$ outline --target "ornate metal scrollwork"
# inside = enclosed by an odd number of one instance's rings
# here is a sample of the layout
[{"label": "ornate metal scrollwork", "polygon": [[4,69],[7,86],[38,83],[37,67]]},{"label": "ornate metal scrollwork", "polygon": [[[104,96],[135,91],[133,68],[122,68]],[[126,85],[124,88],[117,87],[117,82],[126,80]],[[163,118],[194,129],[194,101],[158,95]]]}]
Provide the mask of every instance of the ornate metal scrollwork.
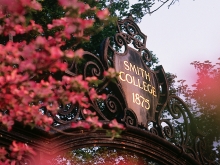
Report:
[{"label": "ornate metal scrollwork", "polygon": [[[208,160],[204,158],[203,154],[203,150],[205,146],[204,136],[200,132],[194,122],[193,117],[185,103],[177,96],[169,96],[168,85],[166,78],[165,73],[162,66],[158,66],[154,71],[159,87],[158,102],[155,113],[155,118],[149,118],[146,125],[138,125],[138,119],[134,111],[128,108],[128,104],[126,104],[125,117],[122,121],[131,126],[138,127],[166,139],[177,146],[181,148],[183,152],[189,154],[197,160],[202,164],[208,163],[212,164],[213,162]],[[116,56],[125,56],[128,52],[130,48],[128,45],[131,43],[136,50],[138,55],[141,56],[143,61],[145,62],[146,66],[150,66],[151,56],[149,50],[145,47],[146,43],[146,36],[142,33],[137,25],[133,21],[130,16],[129,18],[123,20],[118,22],[118,32],[115,36],[115,44],[111,45],[109,39],[106,40],[105,45],[103,60],[106,64],[112,64],[107,67],[116,67],[115,60]],[[125,99],[126,97],[123,89],[122,88],[122,94]],[[123,47],[124,48],[123,52],[118,49]],[[110,63],[106,62],[110,60]]]},{"label": "ornate metal scrollwork", "polygon": [[204,134],[199,131],[195,123],[192,115],[190,111],[184,101],[177,96],[173,95],[171,95],[168,99],[167,106],[163,109],[162,109],[158,115],[157,126],[159,127],[160,135],[161,136],[182,149],[182,152],[186,153],[190,155],[195,159],[199,161],[202,164],[215,164],[214,162],[204,158],[203,152],[205,148]]},{"label": "ornate metal scrollwork", "polygon": [[[73,60],[66,73],[67,75],[72,76],[82,74],[84,78],[91,76],[94,76],[103,82],[96,88],[97,93],[101,94],[105,93],[107,96],[106,100],[100,100],[90,101],[91,105],[90,110],[94,111],[99,116],[99,120],[104,121],[109,121],[113,119],[116,119],[125,125],[143,130],[168,140],[171,143],[181,148],[182,152],[191,156],[202,164],[211,163],[214,163],[204,158],[203,153],[205,145],[204,137],[197,128],[193,120],[193,117],[186,105],[179,97],[173,95],[169,96],[168,85],[163,67],[159,66],[153,71],[149,68],[151,60],[151,52],[145,47],[147,37],[141,32],[139,28],[130,17],[118,22],[118,33],[114,36],[114,41],[108,38],[102,43],[102,54],[98,55],[95,55],[89,52],[84,52],[83,60],[80,64]],[[122,65],[120,59],[133,61],[135,55],[140,62],[140,66],[146,69],[151,76],[149,79],[149,83],[154,80],[155,82],[149,85],[156,84],[155,89],[155,98],[151,100],[155,105],[151,111],[149,110],[138,115],[135,109],[130,108],[126,90],[132,90],[128,88],[123,88],[123,84],[116,78],[116,82],[110,82],[104,77],[102,73],[111,67],[115,68],[119,65]],[[57,115],[53,117],[57,125],[64,124],[74,121],[85,119],[80,106],[68,104],[69,105],[61,105]],[[133,68],[131,77],[136,74],[140,77],[144,74],[141,67],[142,75],[134,69],[135,65],[131,64]],[[147,99],[137,103],[139,107],[146,107]],[[139,85],[134,83],[133,85],[143,91],[145,87],[140,85],[140,79],[138,79]],[[152,94],[149,89],[144,91],[144,92]],[[134,98],[135,94],[136,93],[132,93]],[[133,44],[133,48],[129,47]],[[124,57],[128,55],[128,59]],[[134,55],[131,54],[135,51]]]},{"label": "ornate metal scrollwork", "polygon": [[[120,94],[122,93],[120,88],[117,83],[114,83],[106,79],[103,75],[104,71],[108,69],[108,66],[104,65],[102,61],[101,61],[99,57],[89,52],[84,52],[83,56],[83,60],[79,62],[73,60],[69,67],[69,68],[66,72],[67,75],[72,76],[82,74],[84,79],[88,77],[94,76],[102,82],[96,88],[96,93],[101,94],[105,93],[107,97],[106,100],[96,100],[94,101],[90,100],[90,107],[89,109],[94,112],[96,112],[97,116],[99,116],[99,120],[104,121],[108,121],[112,120],[116,118],[120,121],[124,117],[125,102],[123,101],[124,99],[122,95]],[[66,105],[60,105],[58,113],[54,116],[53,115],[54,121],[55,121],[54,126],[59,125],[66,124],[80,120],[84,120],[85,118],[84,114],[82,112],[82,108],[76,104],[77,105],[68,104]],[[46,113],[46,109],[43,109],[45,112]],[[48,114],[51,115],[53,114]]]},{"label": "ornate metal scrollwork", "polygon": [[133,110],[129,109],[128,110],[127,108],[126,113],[125,121],[128,125],[137,127],[138,126],[137,117]]},{"label": "ornate metal scrollwork", "polygon": [[55,125],[58,124],[58,125],[61,124],[67,124],[67,123],[76,121],[80,119],[80,115],[81,109],[79,106],[71,104],[66,104],[68,105],[60,105],[58,112],[54,117]]}]

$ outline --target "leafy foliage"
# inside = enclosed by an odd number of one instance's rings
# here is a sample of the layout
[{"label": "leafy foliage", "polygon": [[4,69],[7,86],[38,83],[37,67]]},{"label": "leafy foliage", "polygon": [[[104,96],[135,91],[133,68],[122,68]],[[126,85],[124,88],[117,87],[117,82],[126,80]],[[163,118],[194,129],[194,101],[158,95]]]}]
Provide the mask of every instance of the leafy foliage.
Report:
[{"label": "leafy foliage", "polygon": [[[197,124],[200,129],[206,134],[206,138],[209,149],[207,152],[208,154],[212,153],[211,156],[216,157],[220,157],[219,149],[220,145],[217,146],[217,142],[219,142],[220,138],[220,98],[219,100],[220,92],[220,88],[219,84],[220,80],[220,64],[218,61],[214,66],[209,60],[202,62],[195,61],[191,63],[196,69],[198,78],[197,79],[196,84],[193,85],[193,90],[186,85],[184,80],[180,80],[181,85],[179,89],[181,93],[185,96],[187,102],[194,110],[195,115]],[[214,141],[216,143],[213,150],[213,145]]]},{"label": "leafy foliage", "polygon": [[70,163],[76,165],[91,165],[95,164],[100,165],[104,164],[107,165],[152,165],[157,165],[157,163],[153,161],[149,161],[147,158],[143,157],[140,155],[123,150],[116,149],[108,147],[89,147],[85,148],[74,150],[63,155],[60,155],[51,162],[51,164],[57,163],[61,164],[65,164]]},{"label": "leafy foliage", "polygon": [[[44,114],[42,107],[46,108],[51,114],[56,114],[59,108],[59,104],[76,104],[84,108],[84,113],[88,114],[85,122],[73,123],[71,127],[83,127],[87,129],[94,127],[103,127],[96,116],[86,109],[89,108],[89,100],[98,99],[104,99],[105,95],[97,95],[94,89],[89,86],[90,82],[94,83],[95,78],[92,78],[84,80],[81,75],[73,77],[62,76],[58,79],[56,74],[64,72],[68,66],[68,60],[80,59],[83,53],[83,49],[93,53],[98,54],[100,44],[104,38],[115,35],[116,26],[115,23],[116,17],[121,18],[128,15],[129,11],[142,11],[143,7],[149,9],[153,3],[147,4],[143,1],[144,6],[138,5],[131,6],[129,10],[129,0],[117,1],[101,0],[97,1],[91,0],[84,0],[80,1],[74,0],[14,0],[10,1],[6,0],[0,0],[0,92],[0,121],[9,132],[16,121],[21,122],[26,125],[35,126],[40,126],[47,131],[50,129],[53,122],[53,118]],[[0,149],[0,163],[13,164],[17,161],[22,159],[22,155],[27,152],[34,154],[33,150],[25,144],[17,142],[13,142],[8,152],[4,147]],[[138,22],[147,12],[134,14]],[[122,128],[113,121],[111,126],[115,129]],[[115,132],[111,132],[114,136],[118,136]],[[108,17],[110,12],[113,17]],[[111,69],[108,73],[113,73]],[[155,63],[157,59],[155,56]]]},{"label": "leafy foliage", "polygon": [[[92,126],[98,128],[102,127],[102,123],[98,122],[98,117],[89,114],[89,100],[100,99],[104,99],[106,95],[98,95],[94,89],[88,85],[96,80],[93,76],[84,80],[82,74],[74,77],[62,76],[58,79],[55,76],[57,72],[63,72],[68,68],[68,63],[64,62],[70,59],[77,59],[82,57],[83,49],[68,49],[67,42],[73,39],[76,44],[89,39],[91,32],[88,31],[96,20],[106,22],[108,19],[109,12],[107,9],[103,10],[99,10],[95,8],[91,8],[88,4],[78,1],[58,0],[54,6],[47,0],[46,7],[34,0],[18,0],[14,1],[0,0],[0,6],[1,10],[0,17],[0,33],[1,37],[0,54],[0,121],[9,132],[16,121],[20,122],[26,125],[35,126],[39,126],[49,131],[53,122],[53,118],[42,110],[46,108],[47,112],[55,115],[59,109],[59,104],[76,104],[85,109],[83,113],[87,113],[87,117],[85,121],[80,123],[78,126],[88,129]],[[9,154],[4,147],[0,148],[0,163],[9,164],[14,164],[18,161],[22,160],[22,155],[26,153],[34,154],[34,151],[26,144],[13,141],[12,145],[9,148]],[[58,12],[53,12],[48,5],[52,5]],[[5,37],[9,35],[9,40]],[[73,123],[72,127],[76,128]],[[88,13],[88,19],[86,16]]]}]

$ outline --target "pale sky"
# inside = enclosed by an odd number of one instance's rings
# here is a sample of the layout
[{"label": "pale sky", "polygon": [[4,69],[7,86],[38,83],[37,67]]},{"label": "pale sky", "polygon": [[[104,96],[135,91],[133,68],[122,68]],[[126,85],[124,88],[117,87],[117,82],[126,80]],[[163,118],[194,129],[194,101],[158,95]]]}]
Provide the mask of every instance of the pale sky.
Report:
[{"label": "pale sky", "polygon": [[[144,34],[147,35],[147,48],[155,53],[159,59],[161,65],[163,65],[165,71],[173,73],[177,75],[177,79],[185,79],[190,85],[196,81],[196,72],[194,68],[190,63],[196,60],[201,62],[207,60],[215,62],[217,61],[218,57],[220,57],[220,0],[214,0],[210,1],[204,0],[179,0],[179,2],[176,2],[169,10],[166,5],[151,15],[145,16],[139,26]],[[137,0],[132,0],[132,2],[137,2]]]}]

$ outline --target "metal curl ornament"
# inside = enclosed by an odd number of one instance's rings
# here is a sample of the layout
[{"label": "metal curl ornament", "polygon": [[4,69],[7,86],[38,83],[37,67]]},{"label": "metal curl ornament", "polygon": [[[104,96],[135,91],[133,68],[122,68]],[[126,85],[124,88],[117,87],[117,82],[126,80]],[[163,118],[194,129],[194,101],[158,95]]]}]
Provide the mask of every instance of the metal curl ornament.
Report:
[{"label": "metal curl ornament", "polygon": [[181,113],[182,109],[181,106],[179,104],[175,103],[174,102],[171,106],[169,102],[168,101],[168,107],[169,111],[174,119],[179,119],[181,117],[182,111]]},{"label": "metal curl ornament", "polygon": [[124,35],[122,35],[118,33],[115,35],[115,39],[116,45],[120,47],[119,49],[123,47],[124,45],[124,52],[121,53],[117,50],[115,50],[115,53],[121,55],[123,55],[127,53],[127,49],[128,45],[127,47],[127,42],[123,36]]},{"label": "metal curl ornament", "polygon": [[[129,23],[125,26],[126,27],[126,30],[128,34],[131,35],[133,37],[135,35],[139,33],[137,32],[136,27],[133,25]],[[131,30],[131,29],[133,29]],[[133,31],[132,31],[133,30]]]},{"label": "metal curl ornament", "polygon": [[150,130],[151,133],[157,135],[158,135],[158,132],[156,128],[152,127]]},{"label": "metal curl ornament", "polygon": [[135,123],[133,118],[130,116],[126,116],[126,123],[132,126],[136,126],[135,125],[134,123]]},{"label": "metal curl ornament", "polygon": [[91,62],[87,62],[85,65],[84,72],[84,77],[87,77],[88,75],[88,73],[90,73],[89,76],[91,76],[100,77],[102,74],[100,67],[94,62],[90,61]]},{"label": "metal curl ornament", "polygon": [[123,109],[121,104],[118,98],[115,96],[111,94],[108,94],[106,99],[105,102],[106,105],[108,110],[112,113],[114,114],[118,111]]},{"label": "metal curl ornament", "polygon": [[132,41],[132,37],[130,35],[123,33],[121,34],[125,40],[127,44],[130,44]]},{"label": "metal curl ornament", "polygon": [[165,126],[163,129],[165,136],[169,138],[173,138],[174,136],[174,130],[170,123],[168,124],[169,123],[167,122],[165,123],[169,126]]},{"label": "metal curl ornament", "polygon": [[144,45],[138,40],[137,39],[133,39],[133,44],[132,42],[133,46],[137,49],[141,49],[140,50],[142,49]]},{"label": "metal curl ornament", "polygon": [[152,59],[152,55],[150,51],[146,48],[140,50],[142,57],[145,62],[150,62]]},{"label": "metal curl ornament", "polygon": [[[79,117],[81,109],[79,106],[70,104],[67,105],[65,106],[60,106],[60,107],[57,114],[55,115],[53,115],[51,114],[54,120],[55,124],[67,124],[74,121],[77,121]],[[66,106],[68,106],[69,105],[71,106],[67,109],[67,107]]]},{"label": "metal curl ornament", "polygon": [[80,64],[82,63],[77,64],[77,70],[81,70],[83,67],[83,72],[84,78],[91,76],[94,76],[103,81],[105,79],[103,75],[103,73],[105,69],[105,68],[101,60],[95,55],[89,52],[87,52],[85,51],[83,55],[83,61],[85,61],[85,63]]},{"label": "metal curl ornament", "polygon": [[136,126],[137,128],[138,124],[138,120],[137,117],[134,112],[130,109],[126,109],[126,114],[125,118],[126,116],[125,121],[126,123],[131,126]]}]

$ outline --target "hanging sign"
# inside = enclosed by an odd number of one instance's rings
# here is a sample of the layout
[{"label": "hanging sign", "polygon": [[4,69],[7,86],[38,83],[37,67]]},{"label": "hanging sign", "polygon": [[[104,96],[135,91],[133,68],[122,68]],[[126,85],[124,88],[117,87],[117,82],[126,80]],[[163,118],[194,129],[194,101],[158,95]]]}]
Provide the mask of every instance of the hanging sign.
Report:
[{"label": "hanging sign", "polygon": [[149,120],[154,120],[156,108],[158,101],[158,90],[159,92],[157,80],[154,73],[148,68],[140,56],[140,54],[135,50],[129,47],[128,48],[127,53],[125,54],[120,55],[118,54],[114,56],[114,60],[116,72],[120,73],[118,79],[121,85],[125,95],[127,101],[128,107],[134,111],[137,117],[139,123],[146,124],[148,119]]}]

